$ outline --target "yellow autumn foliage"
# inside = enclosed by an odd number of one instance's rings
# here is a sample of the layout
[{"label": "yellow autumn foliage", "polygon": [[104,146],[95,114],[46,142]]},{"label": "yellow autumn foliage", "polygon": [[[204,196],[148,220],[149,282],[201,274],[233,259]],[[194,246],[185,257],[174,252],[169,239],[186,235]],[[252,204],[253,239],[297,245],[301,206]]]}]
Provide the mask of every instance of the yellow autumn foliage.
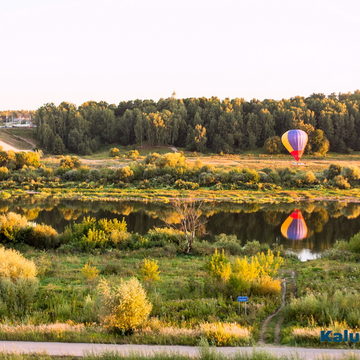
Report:
[{"label": "yellow autumn foliage", "polygon": [[36,266],[34,262],[25,258],[21,253],[15,250],[9,249],[5,249],[4,247],[0,247],[0,278],[9,278],[13,280],[18,279],[35,279],[37,274]]},{"label": "yellow autumn foliage", "polygon": [[150,282],[157,281],[160,279],[160,274],[159,267],[157,261],[150,259],[144,259],[141,264],[140,267],[140,272],[142,277],[144,281]]},{"label": "yellow autumn foliage", "polygon": [[152,309],[152,305],[147,298],[146,292],[138,280],[134,277],[126,281],[122,280],[120,284],[112,287],[105,279],[101,281],[98,287],[102,301],[102,312],[101,319],[104,326],[110,328],[114,328],[126,333],[130,332],[145,323]]}]

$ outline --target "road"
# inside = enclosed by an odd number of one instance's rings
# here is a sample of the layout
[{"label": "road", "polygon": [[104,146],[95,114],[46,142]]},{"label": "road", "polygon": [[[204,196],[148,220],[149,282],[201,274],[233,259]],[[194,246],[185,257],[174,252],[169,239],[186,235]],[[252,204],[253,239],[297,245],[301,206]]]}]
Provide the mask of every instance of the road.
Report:
[{"label": "road", "polygon": [[[148,345],[122,345],[102,344],[39,342],[0,341],[0,352],[5,352],[29,354],[34,353],[43,353],[54,356],[72,356],[77,357],[89,354],[100,354],[106,352],[118,353],[122,355],[134,354],[134,353],[148,356],[156,353],[179,354],[194,357],[199,354],[199,348],[191,346],[170,346]],[[298,356],[297,359],[311,360],[328,359],[341,359],[343,356],[353,354],[360,357],[360,350],[326,349],[309,348],[276,346],[257,346],[255,347],[228,347],[216,348],[216,351],[224,355],[233,355],[237,353],[250,354],[254,352],[264,351],[277,356]]]}]

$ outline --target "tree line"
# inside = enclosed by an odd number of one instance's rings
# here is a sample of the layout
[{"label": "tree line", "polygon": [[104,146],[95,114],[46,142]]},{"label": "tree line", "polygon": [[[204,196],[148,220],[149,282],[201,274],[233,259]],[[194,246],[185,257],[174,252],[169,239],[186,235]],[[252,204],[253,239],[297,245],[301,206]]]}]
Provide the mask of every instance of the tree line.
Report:
[{"label": "tree line", "polygon": [[310,140],[309,152],[323,152],[320,145],[328,140],[331,151],[343,153],[360,150],[360,90],[353,93],[324,95],[325,94],[313,94],[307,98],[298,96],[288,99],[276,100],[266,99],[262,101],[254,99],[248,102],[241,98],[219,100],[217,97],[208,98],[162,99],[158,101],[146,100],[122,101],[117,105],[100,102],[90,101],[78,106],[63,101],[58,107],[54,103],[46,104],[38,109],[35,115],[37,138],[41,147],[50,153],[59,154],[70,152],[80,154],[89,154],[108,144],[133,145],[172,145],[199,152],[232,153],[261,148],[267,139],[280,136],[286,131],[293,128],[300,128],[308,132]]}]

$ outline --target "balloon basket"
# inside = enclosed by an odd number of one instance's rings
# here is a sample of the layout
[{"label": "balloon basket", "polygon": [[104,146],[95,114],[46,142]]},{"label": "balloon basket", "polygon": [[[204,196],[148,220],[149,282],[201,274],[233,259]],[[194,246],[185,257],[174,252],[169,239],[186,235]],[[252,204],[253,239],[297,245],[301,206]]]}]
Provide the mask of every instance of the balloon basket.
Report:
[{"label": "balloon basket", "polygon": [[302,166],[306,164],[302,162],[299,162],[293,161],[292,164],[298,166]]}]

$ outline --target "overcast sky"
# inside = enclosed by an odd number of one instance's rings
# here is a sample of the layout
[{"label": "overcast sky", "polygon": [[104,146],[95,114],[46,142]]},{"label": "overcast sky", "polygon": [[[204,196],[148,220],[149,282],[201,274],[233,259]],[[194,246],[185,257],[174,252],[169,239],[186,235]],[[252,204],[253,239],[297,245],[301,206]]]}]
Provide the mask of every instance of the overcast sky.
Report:
[{"label": "overcast sky", "polygon": [[174,90],[179,98],[206,96],[279,99],[300,95],[307,96],[314,92],[333,93],[353,91],[360,88],[360,0],[108,0],[0,0],[0,37],[2,50],[0,56],[0,109],[35,109],[45,103],[67,101],[80,104],[87,100],[104,100],[110,103],[117,103],[122,100],[169,97]]}]

